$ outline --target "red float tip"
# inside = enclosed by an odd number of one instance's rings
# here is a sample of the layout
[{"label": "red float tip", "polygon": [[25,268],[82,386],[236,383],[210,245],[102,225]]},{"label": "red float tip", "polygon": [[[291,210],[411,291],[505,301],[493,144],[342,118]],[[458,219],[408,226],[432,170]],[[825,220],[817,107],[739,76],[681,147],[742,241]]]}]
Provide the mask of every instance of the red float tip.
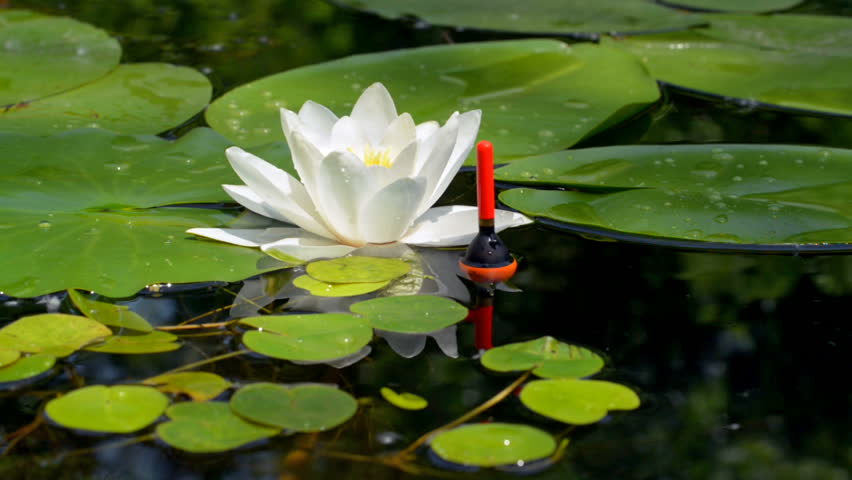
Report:
[{"label": "red float tip", "polygon": [[493,222],[495,215],[495,197],[494,174],[494,157],[493,146],[489,141],[483,140],[478,143],[477,148],[477,199],[479,210],[479,214],[480,226],[493,226]]}]

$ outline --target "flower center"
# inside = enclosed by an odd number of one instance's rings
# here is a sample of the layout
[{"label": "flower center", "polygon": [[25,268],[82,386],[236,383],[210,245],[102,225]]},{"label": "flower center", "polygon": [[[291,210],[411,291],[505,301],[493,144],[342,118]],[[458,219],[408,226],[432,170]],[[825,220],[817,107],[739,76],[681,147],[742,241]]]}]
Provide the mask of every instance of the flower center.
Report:
[{"label": "flower center", "polygon": [[375,149],[370,145],[365,145],[362,159],[366,166],[376,166],[376,165],[388,168],[392,167],[393,160],[391,157],[391,153],[389,148],[381,149]]}]

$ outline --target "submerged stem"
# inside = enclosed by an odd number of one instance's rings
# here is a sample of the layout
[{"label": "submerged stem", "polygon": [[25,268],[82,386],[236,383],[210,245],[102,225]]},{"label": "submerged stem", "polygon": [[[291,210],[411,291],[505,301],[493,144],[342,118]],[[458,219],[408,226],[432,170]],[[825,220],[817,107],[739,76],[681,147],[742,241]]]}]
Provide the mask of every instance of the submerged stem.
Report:
[{"label": "submerged stem", "polygon": [[238,350],[211,357],[206,359],[181,366],[156,375],[149,378],[154,378],[160,376],[180,372],[186,370],[190,370],[195,368],[222,360],[242,355],[248,353],[248,350]]}]

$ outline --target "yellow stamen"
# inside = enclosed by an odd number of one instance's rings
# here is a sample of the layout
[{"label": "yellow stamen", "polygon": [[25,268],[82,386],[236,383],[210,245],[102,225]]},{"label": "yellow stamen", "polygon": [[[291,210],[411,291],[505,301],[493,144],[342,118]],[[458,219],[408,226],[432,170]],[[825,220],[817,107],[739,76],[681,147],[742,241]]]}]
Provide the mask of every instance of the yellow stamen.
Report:
[{"label": "yellow stamen", "polygon": [[[390,149],[382,149],[376,150],[371,145],[367,145],[364,149],[363,160],[366,166],[382,166],[388,168],[392,166],[393,160],[391,157]],[[352,151],[351,147],[349,150]]]}]

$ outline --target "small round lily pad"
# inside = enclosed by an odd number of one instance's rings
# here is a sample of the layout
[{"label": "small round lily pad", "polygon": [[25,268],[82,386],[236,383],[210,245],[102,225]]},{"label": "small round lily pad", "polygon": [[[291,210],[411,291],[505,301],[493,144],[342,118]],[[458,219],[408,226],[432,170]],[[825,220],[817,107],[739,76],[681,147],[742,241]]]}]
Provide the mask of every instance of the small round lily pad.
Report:
[{"label": "small round lily pad", "polygon": [[176,342],[177,338],[176,336],[167,332],[157,331],[153,331],[148,333],[137,335],[128,335],[114,336],[109,338],[103,343],[87,347],[86,350],[104,353],[127,354],[141,354],[158,353],[172,351],[180,348],[181,344]]},{"label": "small round lily pad", "polygon": [[625,386],[610,382],[593,380],[565,379],[534,380],[525,386],[521,392],[520,399],[525,406],[540,414],[566,423],[582,425],[594,423],[605,417],[609,410],[632,410],[639,407],[640,401],[635,392]]},{"label": "small round lily pad", "polygon": [[432,441],[431,446],[434,452],[443,459],[459,464],[485,467],[507,465],[516,465],[544,458],[552,454],[556,448],[556,442],[551,435],[539,429],[526,425],[502,423],[489,423],[487,424],[465,425],[436,435]]},{"label": "small round lily pad", "polygon": [[380,393],[384,399],[396,407],[407,410],[422,410],[428,406],[428,401],[424,398],[418,395],[408,392],[401,392],[399,393],[388,387],[381,387]]},{"label": "small round lily pad", "polygon": [[306,384],[290,386],[268,383],[256,383],[242,388],[233,395],[230,404],[234,412],[254,422],[300,432],[311,432],[327,430],[341,424],[353,416],[357,410],[357,401],[349,394],[334,387],[321,384]]},{"label": "small round lily pad", "polygon": [[180,373],[166,374],[150,378],[144,381],[145,384],[153,386],[162,392],[184,394],[189,396],[195,401],[205,401],[213,399],[230,387],[231,383],[222,377],[213,373],[207,372],[178,372]]},{"label": "small round lily pad", "polygon": [[227,402],[185,402],[173,405],[165,412],[172,420],[161,424],[156,429],[156,436],[169,445],[182,450],[195,453],[210,453],[227,451],[255,441],[267,438],[279,434],[280,429],[250,423],[233,413]]},{"label": "small round lily pad", "polygon": [[251,317],[241,320],[242,324],[259,328],[243,334],[243,341],[248,348],[263,355],[287,360],[319,362],[341,358],[356,353],[369,343],[373,334],[372,329],[364,320],[353,315],[337,313]]},{"label": "small round lily pad", "polygon": [[[21,357],[15,362],[0,368],[0,384],[16,382],[38,376],[52,369],[56,361],[56,357],[48,354],[35,354]],[[1,384],[0,388],[3,388]]]},{"label": "small round lily pad", "polygon": [[403,333],[427,333],[436,331],[459,322],[467,316],[467,309],[451,299],[443,297],[423,295],[406,296],[377,298],[356,303],[349,307],[351,311],[364,317],[375,328],[388,331]]},{"label": "small round lily pad", "polygon": [[576,378],[589,376],[600,371],[604,364],[603,359],[595,353],[585,348],[560,342],[552,337],[546,336],[531,341],[508,344],[488,350],[481,358],[482,365],[491,370],[502,372],[532,370],[536,376],[548,378]]},{"label": "small round lily pad", "polygon": [[85,317],[65,314],[40,314],[21,318],[0,330],[0,348],[17,350],[22,352],[35,353],[45,353],[58,357],[64,357],[87,345],[112,335],[112,331],[100,323]]},{"label": "small round lily pad", "polygon": [[314,296],[327,297],[343,297],[360,295],[372,292],[388,286],[390,282],[389,280],[374,282],[344,283],[327,283],[316,279],[308,275],[303,275],[294,279],[293,284],[298,287],[307,290]]},{"label": "small round lily pad", "polygon": [[168,397],[151,387],[135,385],[122,385],[112,386],[94,385],[75,390],[63,396],[48,402],[45,411],[48,417],[59,425],[69,428],[100,432],[119,433],[130,433],[146,427],[158,419],[169,404]]},{"label": "small round lily pad", "polygon": [[306,272],[315,279],[327,283],[373,283],[387,281],[401,277],[410,271],[410,265],[399,259],[362,256],[350,256],[313,262],[307,265]]}]

